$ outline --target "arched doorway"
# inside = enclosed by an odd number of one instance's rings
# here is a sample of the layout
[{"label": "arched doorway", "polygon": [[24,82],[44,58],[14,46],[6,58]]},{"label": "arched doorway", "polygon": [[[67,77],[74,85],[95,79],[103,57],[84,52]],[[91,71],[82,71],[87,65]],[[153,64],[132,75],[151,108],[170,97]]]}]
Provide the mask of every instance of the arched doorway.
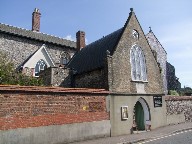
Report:
[{"label": "arched doorway", "polygon": [[139,98],[134,107],[134,118],[133,118],[137,126],[137,129],[140,130],[145,130],[146,121],[151,121],[150,111],[149,107],[147,103],[143,98]]}]

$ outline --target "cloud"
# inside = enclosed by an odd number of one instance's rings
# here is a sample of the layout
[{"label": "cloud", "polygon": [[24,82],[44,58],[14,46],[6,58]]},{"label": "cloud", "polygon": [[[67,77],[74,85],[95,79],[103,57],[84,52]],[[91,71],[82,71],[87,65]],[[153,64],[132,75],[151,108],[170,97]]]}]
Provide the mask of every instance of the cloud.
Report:
[{"label": "cloud", "polygon": [[[71,36],[73,35],[68,35],[65,37],[63,38],[65,39],[76,42],[76,38],[74,37]],[[89,43],[88,44],[88,40],[89,39],[85,38],[85,42],[87,46]]]},{"label": "cloud", "polygon": [[85,42],[87,46],[89,43],[87,38],[85,38]]},{"label": "cloud", "polygon": [[67,36],[63,38],[65,39],[76,42],[76,38],[72,37],[71,35],[67,35]]}]

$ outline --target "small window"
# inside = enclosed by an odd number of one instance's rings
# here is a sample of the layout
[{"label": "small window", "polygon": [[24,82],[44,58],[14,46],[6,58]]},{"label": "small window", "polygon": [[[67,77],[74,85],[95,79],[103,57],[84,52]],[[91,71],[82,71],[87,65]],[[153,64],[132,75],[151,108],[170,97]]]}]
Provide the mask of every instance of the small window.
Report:
[{"label": "small window", "polygon": [[139,39],[139,33],[134,29],[133,28],[132,35],[135,39]]},{"label": "small window", "polygon": [[137,81],[147,81],[146,67],[145,58],[142,50],[139,46],[135,45],[133,46],[132,47],[130,53],[131,70],[132,74],[131,72],[132,76],[132,80]]},{"label": "small window", "polygon": [[68,62],[70,61],[70,55],[67,53],[65,52],[61,54],[61,64],[65,65],[69,63]]},{"label": "small window", "polygon": [[39,72],[45,70],[47,67],[47,65],[45,61],[41,59],[42,60],[40,60],[36,63],[35,70],[35,76],[39,76]]}]

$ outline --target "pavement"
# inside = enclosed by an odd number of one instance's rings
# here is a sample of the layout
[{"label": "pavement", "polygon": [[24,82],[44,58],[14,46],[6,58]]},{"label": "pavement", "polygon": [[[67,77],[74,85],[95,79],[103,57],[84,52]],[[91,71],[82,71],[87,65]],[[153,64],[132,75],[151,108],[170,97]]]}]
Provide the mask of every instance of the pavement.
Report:
[{"label": "pavement", "polygon": [[192,122],[185,122],[187,123],[183,123],[172,125],[170,125],[166,126],[151,130],[151,131],[135,133],[136,134],[122,135],[123,136],[110,137],[100,138],[92,140],[83,141],[71,143],[72,144],[131,144],[136,143],[149,139],[157,138],[160,137],[175,133],[186,130],[192,129]]}]

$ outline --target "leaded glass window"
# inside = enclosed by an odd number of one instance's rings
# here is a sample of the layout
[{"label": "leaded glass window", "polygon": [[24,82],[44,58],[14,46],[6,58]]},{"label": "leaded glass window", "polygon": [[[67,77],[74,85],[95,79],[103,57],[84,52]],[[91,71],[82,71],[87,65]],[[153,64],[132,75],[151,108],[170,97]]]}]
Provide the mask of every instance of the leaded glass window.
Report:
[{"label": "leaded glass window", "polygon": [[61,64],[66,65],[70,60],[70,55],[67,53],[65,52],[61,54]]},{"label": "leaded glass window", "polygon": [[132,76],[132,80],[137,81],[147,81],[146,68],[145,58],[142,50],[139,46],[135,45],[133,46],[132,47],[130,53],[131,70],[132,74],[131,72]]},{"label": "leaded glass window", "polygon": [[132,34],[135,39],[139,39],[139,34],[135,29],[134,31],[133,29]]},{"label": "leaded glass window", "polygon": [[40,60],[36,63],[35,70],[35,76],[38,76],[40,71],[45,70],[47,67],[47,65],[45,61],[41,59],[42,60]]}]

